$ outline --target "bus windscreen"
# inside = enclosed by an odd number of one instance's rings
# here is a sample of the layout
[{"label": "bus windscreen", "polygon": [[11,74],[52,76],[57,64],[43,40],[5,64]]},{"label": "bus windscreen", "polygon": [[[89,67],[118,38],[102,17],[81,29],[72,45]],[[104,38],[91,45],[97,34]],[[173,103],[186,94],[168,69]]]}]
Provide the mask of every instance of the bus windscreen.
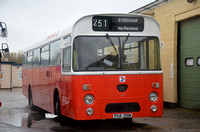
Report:
[{"label": "bus windscreen", "polygon": [[74,44],[74,51],[73,56],[74,54],[74,60],[73,67],[74,71],[124,71],[147,70],[161,70],[160,63],[160,57],[159,42],[157,37],[134,37],[130,36],[126,37],[118,37],[120,36],[110,37],[105,36],[99,37],[93,36],[84,37],[80,36],[75,39]]}]

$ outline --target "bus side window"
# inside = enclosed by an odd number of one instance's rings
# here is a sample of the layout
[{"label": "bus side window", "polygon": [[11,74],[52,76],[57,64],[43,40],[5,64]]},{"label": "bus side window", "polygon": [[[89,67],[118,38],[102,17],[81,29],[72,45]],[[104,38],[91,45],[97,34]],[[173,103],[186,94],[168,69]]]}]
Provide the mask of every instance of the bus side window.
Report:
[{"label": "bus side window", "polygon": [[161,68],[160,65],[160,60],[159,55],[160,57],[159,50],[159,43],[157,39],[152,39],[150,40],[149,41],[149,53],[148,51],[149,55],[149,62],[148,66],[149,64],[149,69],[153,69],[151,70],[156,69],[160,69]]},{"label": "bus side window", "polygon": [[34,62],[33,66],[35,67],[39,67],[40,65],[40,48],[39,48],[35,50],[34,51],[34,56],[33,61],[34,59],[33,63]]},{"label": "bus side window", "polygon": [[71,36],[66,36],[68,37],[64,37],[63,39],[65,43],[64,46],[65,44],[65,48],[63,48],[63,66],[62,64],[63,71],[68,72],[71,70],[71,44],[70,46],[71,42]]},{"label": "bus side window", "polygon": [[63,70],[66,71],[70,71],[71,67],[71,46],[64,48],[63,51]]},{"label": "bus side window", "polygon": [[157,69],[161,69],[160,62],[160,60],[159,55],[160,57],[159,50],[159,43],[158,39],[149,39],[147,40],[146,40],[142,42],[141,42],[140,46],[141,58],[141,69],[152,70]]},{"label": "bus side window", "polygon": [[33,61],[33,52],[31,51],[27,53],[27,67],[30,68],[32,67]]},{"label": "bus side window", "polygon": [[60,40],[58,40],[56,41],[52,43],[51,43],[50,47],[51,45],[50,50],[50,65],[55,66],[60,65],[61,60],[60,53]]},{"label": "bus side window", "polygon": [[27,53],[24,53],[23,56],[23,60],[22,64],[23,68],[26,68],[26,63]]},{"label": "bus side window", "polygon": [[49,45],[44,46],[41,50],[41,66],[46,67],[44,66],[49,66]]}]

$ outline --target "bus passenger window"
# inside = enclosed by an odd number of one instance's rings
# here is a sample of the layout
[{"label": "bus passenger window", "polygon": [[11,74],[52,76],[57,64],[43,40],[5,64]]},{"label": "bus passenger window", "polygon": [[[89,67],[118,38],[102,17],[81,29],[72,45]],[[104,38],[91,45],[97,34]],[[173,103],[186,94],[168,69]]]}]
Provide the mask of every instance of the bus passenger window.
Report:
[{"label": "bus passenger window", "polygon": [[33,52],[32,51],[28,53],[27,54],[27,66],[28,68],[32,67],[33,61]]},{"label": "bus passenger window", "polygon": [[35,67],[39,67],[40,65],[40,48],[39,48],[35,50],[34,51],[34,56],[33,61],[34,59],[33,63],[34,62],[33,66]]},{"label": "bus passenger window", "polygon": [[54,66],[56,65],[60,65],[61,60],[60,53],[60,40],[59,40],[57,41],[56,41],[52,43],[51,42],[50,55],[50,61],[51,59],[50,64]]},{"label": "bus passenger window", "polygon": [[41,66],[48,66],[49,64],[49,45],[46,46],[41,49],[42,50],[41,53]]},{"label": "bus passenger window", "polygon": [[26,59],[27,57],[25,52],[22,57],[23,57],[22,67],[25,68],[26,68]]}]

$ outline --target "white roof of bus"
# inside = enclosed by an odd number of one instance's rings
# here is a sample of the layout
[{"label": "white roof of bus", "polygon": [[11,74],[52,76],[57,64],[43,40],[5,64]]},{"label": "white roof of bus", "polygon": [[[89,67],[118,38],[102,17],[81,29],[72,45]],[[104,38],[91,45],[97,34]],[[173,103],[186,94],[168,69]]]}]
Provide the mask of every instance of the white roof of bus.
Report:
[{"label": "white roof of bus", "polygon": [[[89,18],[96,15],[99,16],[128,16],[142,16],[146,18],[148,18],[154,21],[155,23],[156,21],[156,25],[159,29],[159,25],[157,21],[153,18],[149,16],[138,14],[125,14],[117,13],[119,14],[115,13],[117,14],[98,14],[88,15],[81,18],[74,23],[70,26],[68,28],[60,29],[53,33],[49,35],[45,38],[41,40],[35,42],[30,46],[27,48],[23,50],[23,52],[27,52],[33,49],[35,49],[43,46],[55,40],[67,35],[72,34],[73,37],[72,31],[75,32],[78,30],[76,29],[80,30],[78,31],[82,33],[85,32],[83,33],[88,33],[88,34],[92,32],[86,28],[84,24],[79,24],[80,21],[84,19],[85,19],[87,24],[88,24],[87,18]],[[102,32],[98,32],[100,33],[96,33],[98,34],[102,34]],[[79,27],[83,27],[85,28],[77,28]]]},{"label": "white roof of bus", "polygon": [[73,25],[69,26],[68,28],[60,29],[59,29],[55,32],[40,40],[36,41],[31,44],[32,45],[23,50],[23,52],[27,52],[33,49],[41,47],[44,45],[46,45],[46,44],[51,42],[52,41],[57,39],[68,34],[71,34]]}]

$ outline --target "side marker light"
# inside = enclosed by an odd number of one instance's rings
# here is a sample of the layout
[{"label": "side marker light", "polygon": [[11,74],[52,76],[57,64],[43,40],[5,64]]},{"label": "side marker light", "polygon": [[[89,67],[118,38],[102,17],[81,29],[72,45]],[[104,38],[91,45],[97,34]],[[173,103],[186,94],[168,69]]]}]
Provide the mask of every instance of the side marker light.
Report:
[{"label": "side marker light", "polygon": [[91,89],[91,85],[89,84],[84,84],[83,86],[83,90],[86,91],[92,90]]}]

